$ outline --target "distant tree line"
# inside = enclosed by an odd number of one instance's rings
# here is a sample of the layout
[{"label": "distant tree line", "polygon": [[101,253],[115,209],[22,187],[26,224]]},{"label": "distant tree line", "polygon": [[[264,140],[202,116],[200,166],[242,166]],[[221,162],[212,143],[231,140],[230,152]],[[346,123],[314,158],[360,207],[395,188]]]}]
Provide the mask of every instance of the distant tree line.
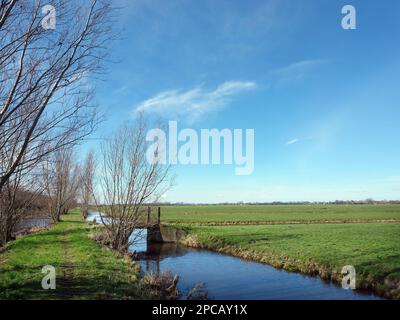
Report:
[{"label": "distant tree line", "polygon": [[172,202],[160,202],[156,204],[159,206],[197,206],[208,205],[212,206],[227,205],[235,205],[239,206],[244,205],[264,205],[268,206],[279,205],[353,205],[390,204],[400,204],[400,200],[380,200],[366,199],[364,200],[346,200],[324,201],[301,201],[283,202],[279,201],[267,202],[232,202],[210,203],[201,203],[179,202],[176,203]]}]

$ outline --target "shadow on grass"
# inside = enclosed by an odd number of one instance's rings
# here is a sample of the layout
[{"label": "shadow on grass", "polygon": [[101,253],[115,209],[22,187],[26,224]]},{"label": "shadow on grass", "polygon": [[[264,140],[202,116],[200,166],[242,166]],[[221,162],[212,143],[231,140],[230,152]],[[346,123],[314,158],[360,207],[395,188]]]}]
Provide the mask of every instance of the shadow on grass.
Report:
[{"label": "shadow on grass", "polygon": [[34,279],[29,280],[18,286],[14,284],[8,286],[0,287],[0,300],[7,300],[15,299],[24,300],[55,300],[75,300],[86,299],[90,300],[97,299],[143,299],[142,291],[138,284],[118,281],[112,281],[109,276],[97,276],[92,278],[80,277],[75,277],[72,279],[66,279],[62,278],[56,281],[56,290],[44,290],[41,285],[41,280]]},{"label": "shadow on grass", "polygon": [[[8,280],[4,278],[0,283],[0,299],[21,299],[25,300],[38,299],[56,299],[60,300],[69,299],[141,299],[145,298],[138,282],[117,279],[115,276],[120,272],[117,268],[114,269],[107,267],[98,266],[94,272],[93,266],[81,265],[77,264],[65,265],[53,264],[56,269],[65,271],[67,267],[85,274],[85,276],[72,274],[70,277],[56,276],[56,290],[46,290],[42,289],[41,282],[44,276],[41,272],[42,266],[35,266],[29,267],[18,265],[7,271],[4,275],[8,276],[9,283],[4,283]],[[14,274],[22,274],[24,275],[14,279]]]}]

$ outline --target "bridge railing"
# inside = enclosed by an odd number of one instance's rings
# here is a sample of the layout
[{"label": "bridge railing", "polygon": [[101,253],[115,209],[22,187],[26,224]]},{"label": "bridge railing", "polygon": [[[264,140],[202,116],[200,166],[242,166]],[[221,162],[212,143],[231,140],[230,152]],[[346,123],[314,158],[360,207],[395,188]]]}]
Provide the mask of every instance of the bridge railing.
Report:
[{"label": "bridge railing", "polygon": [[147,208],[147,212],[146,223],[148,226],[157,225],[159,225],[161,221],[161,209],[158,205],[158,207],[152,206],[148,206]]}]

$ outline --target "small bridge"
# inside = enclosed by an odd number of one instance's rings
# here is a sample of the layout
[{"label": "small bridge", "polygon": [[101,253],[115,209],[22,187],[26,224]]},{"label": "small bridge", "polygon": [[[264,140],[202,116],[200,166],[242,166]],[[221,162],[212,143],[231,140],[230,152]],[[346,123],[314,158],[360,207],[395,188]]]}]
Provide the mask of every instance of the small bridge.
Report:
[{"label": "small bridge", "polygon": [[145,221],[143,221],[143,225],[138,226],[138,228],[147,229],[147,242],[148,244],[155,243],[159,243],[163,242],[163,241],[160,228],[161,220],[161,207],[154,207],[148,206],[147,209],[146,218],[145,216]]},{"label": "small bridge", "polygon": [[143,212],[143,217],[142,221],[138,226],[137,228],[148,228],[152,227],[159,226],[161,221],[161,208],[159,207],[154,207],[148,206],[146,211]]},{"label": "small bridge", "polygon": [[183,238],[187,236],[187,232],[178,228],[171,226],[165,225],[161,226],[161,207],[148,207],[147,210],[146,223],[143,224],[142,228],[147,230],[147,244],[158,243],[177,243]]},{"label": "small bridge", "polygon": [[[138,223],[136,223],[135,229],[147,229],[147,243],[159,243],[164,242],[160,227],[161,223],[161,207],[149,206],[141,209]],[[95,212],[90,213],[95,216],[88,216],[87,221],[95,223],[99,223],[100,217],[103,216],[106,220],[107,218],[103,213]]]}]

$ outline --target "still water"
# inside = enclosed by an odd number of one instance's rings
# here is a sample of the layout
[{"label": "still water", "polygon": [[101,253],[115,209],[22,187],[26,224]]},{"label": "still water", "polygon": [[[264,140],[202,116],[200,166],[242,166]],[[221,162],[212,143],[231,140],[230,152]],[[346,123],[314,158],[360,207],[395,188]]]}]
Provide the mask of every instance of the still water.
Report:
[{"label": "still water", "polygon": [[[342,300],[371,300],[380,298],[372,294],[346,290],[332,283],[323,281],[319,278],[283,271],[262,263],[247,261],[239,258],[202,249],[195,249],[176,244],[147,244],[146,237],[146,230],[135,230],[131,237],[140,240],[130,247],[130,251],[143,252],[143,257],[138,262],[141,266],[142,273],[156,273],[171,272],[179,275],[178,289],[182,294],[182,299],[186,299],[191,289],[199,285],[206,294],[208,299],[272,300],[304,299],[311,300],[317,299]],[[90,222],[95,218],[100,223],[98,212],[88,216]]]},{"label": "still water", "polygon": [[189,291],[198,284],[203,284],[204,288],[208,293],[208,299],[248,299],[261,300],[314,299],[346,300],[357,299],[380,299],[372,294],[360,293],[349,290],[345,290],[329,282],[325,282],[317,277],[306,276],[296,273],[292,273],[277,269],[268,265],[244,260],[239,258],[202,249],[194,249],[175,244],[148,245],[147,256],[139,262],[142,268],[142,272],[164,272],[169,271],[179,275],[178,288],[184,300],[187,296]]},{"label": "still water", "polygon": [[23,220],[16,225],[14,229],[14,232],[18,232],[23,230],[26,229],[34,228],[39,227],[49,227],[52,222],[52,220],[48,218],[29,218]]},{"label": "still water", "polygon": [[[134,252],[145,252],[147,249],[147,229],[135,229],[131,235],[130,237],[130,241],[134,244],[129,247],[129,251]],[[104,223],[108,223],[108,219],[103,216],[103,218],[101,213],[97,212],[89,212],[86,221],[93,223],[97,223],[101,224],[102,222],[102,217],[104,222]]]}]

